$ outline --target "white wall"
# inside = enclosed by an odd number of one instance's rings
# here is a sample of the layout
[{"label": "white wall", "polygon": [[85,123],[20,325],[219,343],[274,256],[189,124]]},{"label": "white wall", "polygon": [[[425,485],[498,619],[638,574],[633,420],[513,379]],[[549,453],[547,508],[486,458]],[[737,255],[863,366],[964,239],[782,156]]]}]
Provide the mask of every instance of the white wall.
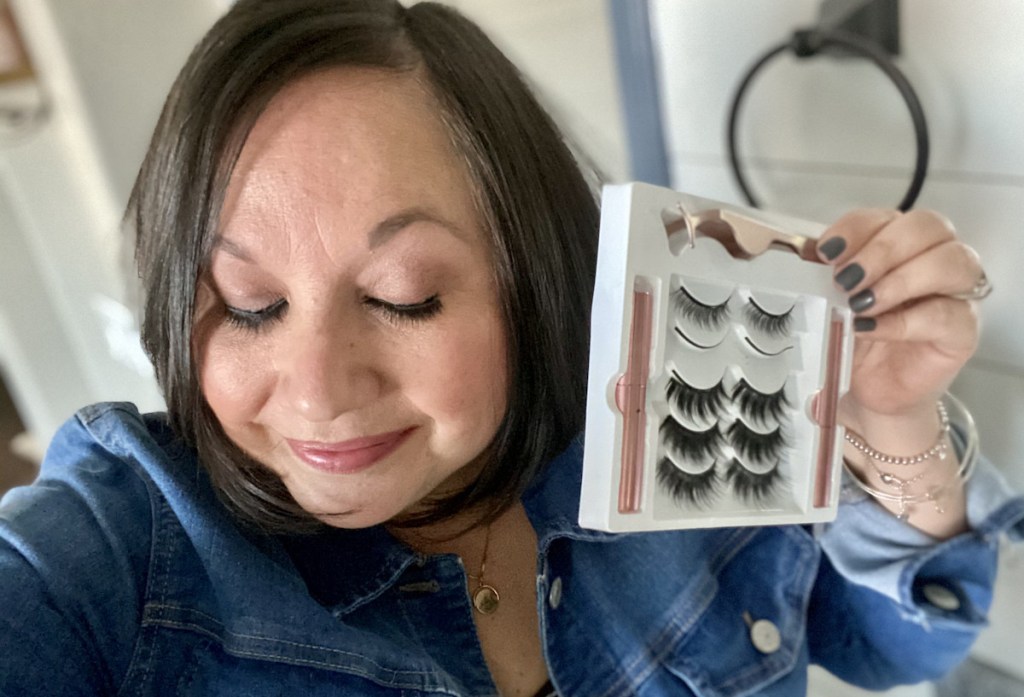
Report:
[{"label": "white wall", "polygon": [[616,71],[613,42],[606,1],[600,0],[442,0],[476,21],[527,77],[554,118],[610,181],[627,181],[629,164]]},{"label": "white wall", "polygon": [[[997,292],[980,305],[985,326],[981,349],[953,388],[967,403],[980,425],[983,451],[1024,491],[1024,315],[1019,308],[1024,294],[1024,143],[1020,125],[1024,120],[1024,4],[1018,0],[900,0],[902,53],[897,62],[915,87],[928,116],[932,154],[930,173],[917,206],[939,209],[953,220],[961,236],[981,253]],[[895,206],[909,183],[915,152],[909,113],[889,80],[868,61],[821,58],[804,61],[780,56],[761,71],[748,92],[741,123],[740,144],[753,187],[767,205],[827,222],[854,206]],[[818,0],[685,0],[651,0],[657,48],[661,55],[663,95],[675,188],[725,200],[742,200],[728,168],[725,143],[727,110],[738,83],[755,58],[799,27],[812,25],[817,17]],[[1005,555],[992,625],[977,648],[983,658],[1024,677],[1018,658],[1024,654],[1024,641],[1019,632],[1019,590],[1024,584],[1024,556],[1018,551]]]},{"label": "white wall", "polygon": [[0,146],[0,245],[4,257],[0,271],[0,365],[23,420],[39,444],[45,444],[56,427],[77,408],[93,401],[126,399],[137,402],[145,410],[162,405],[150,370],[144,365],[129,320],[123,307],[129,282],[120,223],[122,211],[164,97],[181,63],[202,32],[215,20],[221,8],[214,0],[103,0],[14,0],[11,5],[53,111],[50,120],[30,137]]},{"label": "white wall", "polygon": [[[986,452],[1018,482],[1024,484],[1024,329],[1018,298],[1024,297],[1024,239],[1019,222],[1024,218],[1024,143],[1019,124],[1024,121],[1024,4],[1015,0],[901,0],[903,52],[898,62],[913,84],[928,115],[932,152],[931,170],[918,206],[939,209],[953,220],[963,238],[980,251],[997,293],[981,305],[985,327],[982,347],[956,387],[980,421]],[[913,131],[905,106],[885,76],[867,61],[818,58],[803,63],[786,56],[765,68],[749,91],[741,123],[741,144],[755,190],[768,205],[827,222],[855,205],[896,205],[908,185],[914,157]],[[754,58],[798,27],[814,23],[817,0],[779,0],[757,3],[740,0],[654,0],[653,14],[663,67],[663,87],[675,187],[725,200],[740,200],[725,160],[726,111],[739,80]]]}]

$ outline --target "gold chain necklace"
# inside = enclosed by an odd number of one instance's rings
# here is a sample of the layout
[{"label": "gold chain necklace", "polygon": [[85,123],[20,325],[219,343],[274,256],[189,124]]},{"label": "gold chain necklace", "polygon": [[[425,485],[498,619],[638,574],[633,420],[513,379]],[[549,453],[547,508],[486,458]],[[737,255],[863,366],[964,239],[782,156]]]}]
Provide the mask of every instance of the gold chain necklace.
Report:
[{"label": "gold chain necklace", "polygon": [[472,592],[472,600],[474,608],[482,614],[492,614],[497,611],[500,601],[500,595],[497,589],[484,581],[490,540],[491,524],[487,525],[485,536],[485,543],[479,573],[475,575],[467,573],[468,577],[477,584]]}]

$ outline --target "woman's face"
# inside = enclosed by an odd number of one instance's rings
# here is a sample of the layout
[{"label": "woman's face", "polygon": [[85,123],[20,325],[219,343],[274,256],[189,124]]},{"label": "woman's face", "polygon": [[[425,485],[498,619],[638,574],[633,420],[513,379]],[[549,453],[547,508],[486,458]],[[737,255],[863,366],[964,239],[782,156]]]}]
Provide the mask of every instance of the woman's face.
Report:
[{"label": "woman's face", "polygon": [[476,474],[471,464],[493,438],[506,409],[506,344],[486,237],[476,210],[466,169],[450,143],[435,101],[412,77],[368,70],[338,69],[301,79],[278,94],[254,125],[230,181],[207,285],[200,286],[197,339],[202,391],[226,433],[242,449],[278,474],[298,504],[325,522],[340,527],[363,527],[383,522],[413,507],[429,493],[463,485]]}]

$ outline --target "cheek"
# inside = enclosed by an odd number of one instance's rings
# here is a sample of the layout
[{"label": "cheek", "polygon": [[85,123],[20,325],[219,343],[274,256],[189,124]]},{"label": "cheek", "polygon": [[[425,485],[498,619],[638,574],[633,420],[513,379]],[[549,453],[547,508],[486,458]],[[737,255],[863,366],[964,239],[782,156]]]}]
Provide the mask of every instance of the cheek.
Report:
[{"label": "cheek", "polygon": [[270,382],[266,357],[260,355],[259,341],[235,341],[225,336],[225,330],[215,330],[209,333],[200,351],[200,368],[199,372],[201,389],[211,409],[225,429],[230,429],[232,424],[241,424],[252,419],[266,399]]},{"label": "cheek", "polygon": [[430,386],[438,415],[447,417],[453,428],[460,431],[475,431],[477,438],[489,441],[504,415],[507,402],[506,348],[504,334],[497,322],[489,322],[475,332],[462,332],[460,341],[447,342],[437,351],[435,364],[444,367],[432,377]]}]

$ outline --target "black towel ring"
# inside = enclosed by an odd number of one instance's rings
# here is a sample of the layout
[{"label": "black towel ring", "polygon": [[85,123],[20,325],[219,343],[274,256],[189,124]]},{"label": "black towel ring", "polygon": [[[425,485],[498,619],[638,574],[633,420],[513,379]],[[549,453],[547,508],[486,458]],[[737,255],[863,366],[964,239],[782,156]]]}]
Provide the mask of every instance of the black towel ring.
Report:
[{"label": "black towel ring", "polygon": [[909,81],[877,44],[844,32],[822,32],[815,30],[797,30],[792,38],[770,49],[755,62],[741,81],[731,104],[728,123],[728,153],[736,181],[748,204],[756,208],[761,205],[753,194],[742,168],[738,151],[736,134],[741,104],[748,88],[756,74],[770,61],[778,55],[790,50],[799,58],[810,57],[818,54],[825,47],[838,47],[871,60],[885,73],[898,89],[910,112],[914,127],[917,152],[914,173],[909,187],[898,207],[900,211],[909,210],[919,195],[927,172],[929,156],[929,143],[926,120],[922,106]]}]

